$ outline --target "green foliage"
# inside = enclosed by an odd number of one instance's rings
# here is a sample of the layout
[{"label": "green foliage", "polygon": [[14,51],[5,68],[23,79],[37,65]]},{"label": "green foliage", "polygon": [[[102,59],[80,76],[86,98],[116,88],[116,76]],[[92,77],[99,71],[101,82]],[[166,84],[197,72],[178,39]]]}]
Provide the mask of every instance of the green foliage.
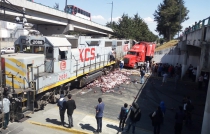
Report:
[{"label": "green foliage", "polygon": [[119,22],[112,22],[112,25],[111,22],[109,22],[105,25],[112,28],[114,32],[114,37],[122,39],[123,38],[129,39],[133,39],[137,41],[150,41],[148,42],[156,41],[158,37],[158,36],[153,34],[149,29],[147,24],[144,21],[138,14],[135,14],[133,18],[128,16],[127,14],[123,14],[121,18],[117,21]]},{"label": "green foliage", "polygon": [[189,11],[184,5],[184,0],[163,0],[163,3],[160,3],[158,6],[157,11],[156,9],[154,15],[154,19],[157,23],[157,26],[156,31],[160,34],[158,35],[163,35],[164,38],[169,41],[170,40],[182,29],[181,23],[182,23],[190,18],[188,16]]}]

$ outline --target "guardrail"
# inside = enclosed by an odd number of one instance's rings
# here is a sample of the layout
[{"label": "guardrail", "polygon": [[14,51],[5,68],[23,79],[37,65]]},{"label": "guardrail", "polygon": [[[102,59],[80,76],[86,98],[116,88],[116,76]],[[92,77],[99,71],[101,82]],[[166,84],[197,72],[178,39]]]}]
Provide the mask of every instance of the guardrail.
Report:
[{"label": "guardrail", "polygon": [[195,25],[191,26],[193,27],[189,26],[189,27],[185,29],[184,33],[185,35],[200,29],[205,26],[210,26],[210,17],[207,18],[202,20],[201,22],[201,20],[197,23],[196,21]]}]

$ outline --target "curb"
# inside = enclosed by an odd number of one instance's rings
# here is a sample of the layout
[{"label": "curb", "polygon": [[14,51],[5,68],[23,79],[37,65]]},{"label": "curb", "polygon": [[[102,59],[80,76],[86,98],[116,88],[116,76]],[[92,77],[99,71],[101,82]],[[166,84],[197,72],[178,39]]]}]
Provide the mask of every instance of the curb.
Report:
[{"label": "curb", "polygon": [[74,129],[67,128],[60,126],[48,124],[44,124],[32,121],[26,121],[32,124],[42,126],[51,128],[64,131],[69,132],[75,134],[91,134],[87,132]]}]

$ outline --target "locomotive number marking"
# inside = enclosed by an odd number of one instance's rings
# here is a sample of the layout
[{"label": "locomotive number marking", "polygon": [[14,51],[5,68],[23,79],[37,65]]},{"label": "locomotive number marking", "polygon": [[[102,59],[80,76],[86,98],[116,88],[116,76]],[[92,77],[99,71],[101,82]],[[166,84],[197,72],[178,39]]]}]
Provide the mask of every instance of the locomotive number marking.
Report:
[{"label": "locomotive number marking", "polygon": [[59,80],[62,80],[67,78],[67,73],[66,73],[59,75]]},{"label": "locomotive number marking", "polygon": [[87,48],[85,49],[79,49],[80,54],[80,58],[81,62],[92,60],[96,59],[95,58],[95,48]]}]

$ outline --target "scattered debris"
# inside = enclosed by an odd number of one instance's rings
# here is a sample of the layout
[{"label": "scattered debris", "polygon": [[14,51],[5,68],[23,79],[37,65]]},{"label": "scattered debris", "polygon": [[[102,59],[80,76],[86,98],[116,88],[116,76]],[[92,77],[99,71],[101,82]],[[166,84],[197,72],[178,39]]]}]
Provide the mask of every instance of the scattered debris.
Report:
[{"label": "scattered debris", "polygon": [[130,82],[130,78],[128,76],[132,74],[128,72],[130,71],[124,71],[116,70],[112,72],[99,78],[93,82],[87,85],[87,88],[94,87],[92,86],[100,87],[103,93],[108,92],[116,92],[112,89],[116,86],[119,86],[118,89],[122,83],[124,83],[129,84]]}]

